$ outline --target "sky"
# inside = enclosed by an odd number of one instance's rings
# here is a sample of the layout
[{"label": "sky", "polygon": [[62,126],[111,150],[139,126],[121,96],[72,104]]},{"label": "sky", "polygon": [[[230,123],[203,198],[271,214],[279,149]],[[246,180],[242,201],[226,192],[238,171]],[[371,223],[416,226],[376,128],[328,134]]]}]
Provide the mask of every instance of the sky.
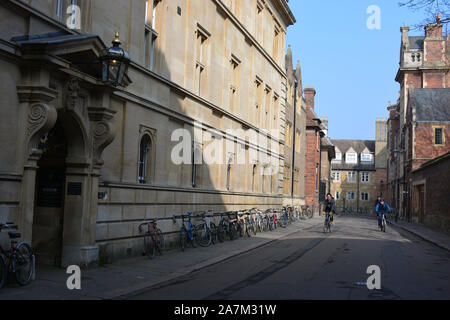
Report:
[{"label": "sky", "polygon": [[[293,52],[293,63],[295,68],[297,60],[301,62],[303,87],[312,86],[317,90],[315,109],[317,117],[329,117],[329,136],[333,139],[355,139],[374,140],[376,118],[388,118],[388,101],[397,102],[400,85],[394,80],[398,70],[401,38],[400,27],[404,25],[413,25],[421,22],[427,16],[422,12],[415,12],[398,5],[398,0],[323,0],[319,1],[291,0],[289,5],[297,21],[295,25],[287,29],[287,44],[290,44]],[[372,10],[369,15],[366,10],[374,4],[380,9],[380,29],[368,29],[367,20],[374,23]],[[423,30],[411,30],[409,35],[423,35]]]}]

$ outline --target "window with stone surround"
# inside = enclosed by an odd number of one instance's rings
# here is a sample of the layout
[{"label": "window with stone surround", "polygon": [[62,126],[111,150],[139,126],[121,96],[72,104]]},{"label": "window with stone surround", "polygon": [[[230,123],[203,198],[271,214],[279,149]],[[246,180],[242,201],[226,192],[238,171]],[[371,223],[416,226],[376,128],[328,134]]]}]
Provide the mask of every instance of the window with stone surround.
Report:
[{"label": "window with stone surround", "polygon": [[149,134],[144,134],[140,142],[139,162],[138,165],[138,182],[142,184],[145,184],[149,182],[149,175],[148,175],[150,167],[151,160],[150,158],[152,146],[152,142],[151,138]]},{"label": "window with stone surround", "polygon": [[235,113],[238,112],[239,108],[239,98],[238,91],[239,93],[240,75],[240,66],[239,68],[241,61],[236,56],[232,54],[231,56],[230,65],[231,74],[230,75],[230,96],[229,109],[231,113]]},{"label": "window with stone surround", "polygon": [[211,34],[199,24],[197,24],[196,38],[195,45],[195,58],[196,56],[195,67],[194,92],[200,96],[201,96],[204,90],[206,75],[205,76],[206,71],[207,51],[207,41]]},{"label": "window with stone surround", "polygon": [[433,140],[433,144],[439,146],[444,145],[444,127],[433,127],[433,131],[434,135]]},{"label": "window with stone surround", "polygon": [[347,192],[347,200],[355,200],[355,192],[351,191]]},{"label": "window with stone surround", "polygon": [[279,95],[276,93],[274,93],[273,100],[273,122],[272,129],[280,129],[278,128],[279,110]]},{"label": "window with stone surround", "polygon": [[270,122],[271,116],[271,111],[272,113],[271,106],[271,89],[270,87],[266,85],[265,92],[265,117],[264,122],[265,124],[264,128],[268,130],[270,129],[270,125],[271,121]]},{"label": "window with stone surround", "polygon": [[274,19],[274,29],[273,48],[273,56],[274,60],[278,63],[279,61],[279,57],[280,39],[280,30],[278,26],[276,25],[278,24]]},{"label": "window with stone surround", "polygon": [[289,165],[285,165],[284,170],[284,194],[290,194],[291,190],[291,168]]},{"label": "window with stone surround", "polygon": [[286,122],[285,133],[285,144],[286,146],[291,147],[292,145],[292,124],[290,122]]},{"label": "window with stone surround", "polygon": [[333,182],[340,182],[341,178],[340,173],[339,171],[332,171],[332,174],[331,174]]},{"label": "window with stone surround", "polygon": [[298,154],[300,152],[301,142],[301,132],[298,130],[296,130],[295,143],[295,150]]},{"label": "window with stone surround", "polygon": [[158,36],[156,21],[157,17],[157,10],[159,10],[159,4],[162,0],[146,0],[145,13],[145,29],[144,33],[143,54],[143,65],[148,69],[154,71],[155,52],[155,48]]},{"label": "window with stone surround", "polygon": [[361,182],[370,182],[370,176],[369,172],[362,172],[361,175]]},{"label": "window with stone surround", "polygon": [[257,76],[255,80],[255,109],[254,116],[253,114],[252,118],[254,121],[256,126],[259,127],[261,126],[262,103],[262,97],[263,91],[262,93],[263,88],[262,84],[262,80]]},{"label": "window with stone surround", "polygon": [[55,11],[56,18],[58,21],[62,21],[63,13],[63,0],[58,0],[56,3],[56,13]]},{"label": "window with stone surround", "polygon": [[347,182],[356,182],[356,172],[348,172],[347,175]]},{"label": "window with stone surround", "polygon": [[369,199],[369,194],[364,192],[362,193],[361,194],[361,200],[364,201],[368,201]]},{"label": "window with stone surround", "polygon": [[257,0],[256,10],[255,23],[255,39],[261,44],[262,44],[263,36],[263,28],[264,4],[259,0]]},{"label": "window with stone surround", "polygon": [[335,193],[335,199],[338,200],[340,199],[340,193],[341,192],[337,191]]}]

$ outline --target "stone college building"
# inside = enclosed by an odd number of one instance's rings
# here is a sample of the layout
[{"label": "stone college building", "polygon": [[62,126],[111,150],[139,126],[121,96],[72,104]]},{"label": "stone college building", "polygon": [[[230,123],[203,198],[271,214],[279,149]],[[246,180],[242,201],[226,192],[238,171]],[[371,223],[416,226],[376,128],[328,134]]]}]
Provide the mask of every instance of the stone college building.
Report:
[{"label": "stone college building", "polygon": [[[287,77],[285,62],[286,29],[296,22],[286,0],[149,0],[133,1],[111,0],[1,0],[0,6],[0,220],[17,222],[24,239],[31,243],[36,252],[38,262],[62,266],[74,264],[87,266],[140,254],[143,246],[137,225],[151,218],[170,218],[157,224],[168,235],[179,230],[182,222],[173,223],[170,217],[190,211],[280,207],[284,202],[285,112]],[[111,80],[120,79],[117,87]],[[124,62],[130,59],[128,70]]]}]

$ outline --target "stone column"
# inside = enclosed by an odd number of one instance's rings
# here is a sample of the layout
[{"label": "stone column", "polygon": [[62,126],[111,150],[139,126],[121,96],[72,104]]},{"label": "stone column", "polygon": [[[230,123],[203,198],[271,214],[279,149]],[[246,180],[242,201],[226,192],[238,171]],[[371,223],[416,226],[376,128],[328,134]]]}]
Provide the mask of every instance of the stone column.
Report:
[{"label": "stone column", "polygon": [[[73,264],[85,268],[97,265],[99,256],[98,247],[95,242],[96,238],[96,227],[98,212],[98,187],[101,167],[103,163],[101,156],[103,150],[114,140],[115,132],[112,122],[115,112],[109,108],[110,100],[110,92],[102,92],[100,93],[94,93],[93,96],[94,107],[88,107],[89,125],[87,148],[89,148],[89,162],[77,162],[76,159],[67,159],[66,182],[66,188],[64,222],[64,227],[62,261],[62,267],[66,267]],[[73,191],[68,188],[75,187]]]},{"label": "stone column", "polygon": [[37,163],[43,152],[37,148],[40,138],[52,128],[56,122],[57,117],[57,113],[56,109],[48,104],[50,101],[54,100],[56,96],[56,92],[48,87],[49,81],[48,71],[40,69],[32,69],[24,72],[22,81],[26,84],[17,86],[17,91],[20,103],[20,107],[24,109],[23,114],[23,122],[24,134],[23,145],[18,147],[22,152],[18,153],[24,156],[24,171],[23,175],[20,201],[19,214],[17,221],[23,240],[32,243],[32,231],[34,210],[35,190]]}]

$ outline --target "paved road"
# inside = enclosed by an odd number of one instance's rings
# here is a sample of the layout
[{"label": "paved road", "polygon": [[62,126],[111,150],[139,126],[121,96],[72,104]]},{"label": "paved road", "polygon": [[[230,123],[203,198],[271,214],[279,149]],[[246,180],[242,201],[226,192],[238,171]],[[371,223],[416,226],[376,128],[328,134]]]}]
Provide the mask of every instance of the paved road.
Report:
[{"label": "paved road", "polygon": [[[206,299],[220,300],[225,299],[261,299],[265,300],[290,299],[450,299],[450,253],[424,241],[403,230],[388,228],[387,233],[381,233],[377,228],[375,218],[343,216],[338,217],[332,233],[325,235],[322,231],[322,225],[318,224],[257,249],[199,271],[128,297],[128,299],[173,299],[177,300]],[[364,286],[357,286],[354,282],[366,282],[368,277],[366,270],[369,265],[378,265],[381,269],[381,290],[371,291]]]}]

